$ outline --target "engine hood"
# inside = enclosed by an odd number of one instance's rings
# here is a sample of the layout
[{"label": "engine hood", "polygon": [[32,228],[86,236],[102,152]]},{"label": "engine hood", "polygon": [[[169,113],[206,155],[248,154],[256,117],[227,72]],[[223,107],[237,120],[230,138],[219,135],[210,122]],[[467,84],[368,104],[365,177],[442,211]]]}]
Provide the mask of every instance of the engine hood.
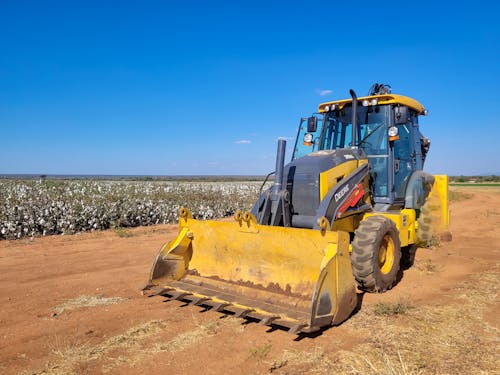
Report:
[{"label": "engine hood", "polygon": [[366,158],[363,151],[359,149],[339,149],[335,150],[325,150],[317,151],[300,158],[294,160],[285,166],[284,175],[284,181],[289,192],[293,211],[293,215],[304,216],[315,216],[319,204],[320,198],[319,186],[320,182],[320,174],[337,166],[348,161],[364,159]]}]

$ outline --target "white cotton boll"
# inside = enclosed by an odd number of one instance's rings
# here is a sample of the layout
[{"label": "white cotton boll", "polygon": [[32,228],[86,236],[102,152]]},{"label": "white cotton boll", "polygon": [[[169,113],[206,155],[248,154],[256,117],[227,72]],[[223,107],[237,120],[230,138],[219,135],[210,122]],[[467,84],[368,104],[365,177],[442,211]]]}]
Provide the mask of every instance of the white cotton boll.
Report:
[{"label": "white cotton boll", "polygon": [[3,194],[0,198],[0,215],[6,218],[0,229],[2,235],[10,238],[27,235],[31,233],[47,235],[108,228],[114,224],[131,226],[178,222],[178,209],[186,205],[195,217],[209,219],[231,215],[238,208],[249,208],[258,194],[260,183],[204,182],[156,182],[98,181],[54,181],[49,183],[32,181],[0,181],[0,188]]}]

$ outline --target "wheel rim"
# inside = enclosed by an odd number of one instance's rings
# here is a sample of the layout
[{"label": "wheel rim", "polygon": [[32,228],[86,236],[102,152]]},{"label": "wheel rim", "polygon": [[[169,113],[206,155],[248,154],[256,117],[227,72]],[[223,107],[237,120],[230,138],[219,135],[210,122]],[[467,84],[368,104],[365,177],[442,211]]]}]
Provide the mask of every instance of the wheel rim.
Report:
[{"label": "wheel rim", "polygon": [[383,239],[379,251],[379,268],[383,274],[388,274],[393,267],[394,261],[394,250],[395,246],[392,237],[388,234],[386,234]]}]

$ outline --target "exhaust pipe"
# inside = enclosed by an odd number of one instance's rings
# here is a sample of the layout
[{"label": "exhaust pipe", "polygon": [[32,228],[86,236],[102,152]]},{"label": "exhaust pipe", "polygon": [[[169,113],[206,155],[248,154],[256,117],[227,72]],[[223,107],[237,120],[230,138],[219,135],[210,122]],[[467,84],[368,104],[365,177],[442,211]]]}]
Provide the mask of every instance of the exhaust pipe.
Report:
[{"label": "exhaust pipe", "polygon": [[285,153],[286,147],[286,140],[280,138],[278,141],[276,160],[275,179],[271,194],[271,211],[272,217],[271,221],[272,225],[278,225],[278,223],[282,214],[281,196],[283,188],[284,164]]},{"label": "exhaust pipe", "polygon": [[276,161],[275,178],[273,190],[273,195],[276,194],[276,198],[278,193],[282,190],[283,186],[284,164],[285,153],[286,147],[286,140],[282,139],[279,139],[278,142]]},{"label": "exhaust pipe", "polygon": [[284,164],[286,145],[286,140],[279,138],[276,157],[276,167],[274,172],[275,176],[274,184],[272,186],[265,194],[261,195],[252,212],[255,216],[259,224],[275,226],[279,225],[290,226],[290,215],[288,203],[288,197],[286,187],[283,190],[284,180]]},{"label": "exhaust pipe", "polygon": [[351,148],[357,148],[356,140],[357,126],[357,109],[358,101],[357,96],[353,89],[350,89],[350,94],[352,98],[352,121],[351,119],[352,125],[352,141]]}]

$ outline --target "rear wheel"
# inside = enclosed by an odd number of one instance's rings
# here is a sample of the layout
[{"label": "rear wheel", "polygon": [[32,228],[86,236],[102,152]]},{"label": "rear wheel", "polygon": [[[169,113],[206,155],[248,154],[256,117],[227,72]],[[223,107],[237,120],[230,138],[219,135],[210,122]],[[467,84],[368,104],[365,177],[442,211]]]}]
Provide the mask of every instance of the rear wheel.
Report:
[{"label": "rear wheel", "polygon": [[356,230],[352,246],[351,260],[356,281],[361,289],[368,292],[383,292],[391,288],[396,282],[400,266],[401,252],[399,234],[397,229],[393,221],[383,216],[371,216],[361,222],[359,226]]}]

